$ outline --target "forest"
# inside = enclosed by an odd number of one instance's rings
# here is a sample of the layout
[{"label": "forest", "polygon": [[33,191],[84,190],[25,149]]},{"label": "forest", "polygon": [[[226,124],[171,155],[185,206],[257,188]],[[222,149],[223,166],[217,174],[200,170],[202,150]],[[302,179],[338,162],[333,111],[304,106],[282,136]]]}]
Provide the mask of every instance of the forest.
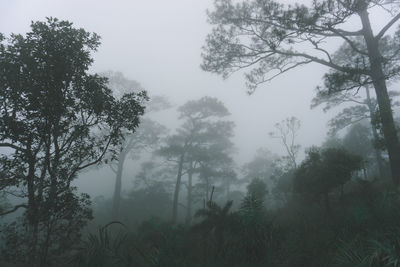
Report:
[{"label": "forest", "polygon": [[[202,62],[184,62],[198,68],[202,75],[213,75],[228,82],[239,73],[243,100],[235,95],[236,106],[206,91],[171,93],[166,89],[155,93],[125,68],[111,67],[100,69],[96,67],[97,55],[110,48],[108,39],[77,24],[73,20],[50,15],[37,20],[30,17],[26,32],[0,32],[0,266],[48,267],[57,266],[107,267],[112,266],[236,266],[240,267],[277,266],[368,266],[373,267],[400,266],[400,95],[398,80],[400,73],[400,2],[396,0],[318,0],[297,2],[273,0],[213,0],[206,10],[207,30],[199,49],[195,50]],[[247,116],[245,102],[267,101],[257,93],[277,81],[293,80],[296,91],[310,95],[308,102],[297,96],[299,105],[305,105],[312,113],[332,115],[322,124],[327,126],[324,136],[319,139],[319,122],[297,112],[279,113],[294,104],[279,102],[268,111]],[[310,75],[317,77],[313,88],[303,88],[301,82],[309,77],[310,65],[322,68]],[[239,140],[240,132],[263,132],[263,140]],[[198,81],[183,73],[176,80],[188,80],[195,85]],[[164,63],[165,76],[172,75],[174,66]],[[127,65],[139,64],[126,54]],[[150,75],[150,80],[164,79],[155,72]],[[273,123],[265,128],[260,122],[272,119]],[[277,90],[268,93],[268,98],[273,100]],[[254,145],[250,158],[244,152]],[[146,71],[158,66],[138,66]],[[106,53],[118,55],[118,48]],[[255,127],[245,129],[243,121]],[[317,134],[304,138],[303,132]]]}]

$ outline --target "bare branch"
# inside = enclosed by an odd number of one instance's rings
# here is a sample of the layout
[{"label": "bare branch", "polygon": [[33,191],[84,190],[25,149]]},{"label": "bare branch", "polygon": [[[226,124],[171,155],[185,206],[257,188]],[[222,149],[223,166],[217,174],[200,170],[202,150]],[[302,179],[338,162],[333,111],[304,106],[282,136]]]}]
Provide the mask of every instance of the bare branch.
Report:
[{"label": "bare branch", "polygon": [[21,204],[19,205],[14,206],[11,210],[10,210],[0,213],[0,216],[3,216],[14,212],[20,208],[24,208],[26,209],[28,208],[26,204]]},{"label": "bare branch", "polygon": [[376,36],[375,39],[377,41],[379,41],[384,35],[389,28],[400,19],[400,13],[398,14],[394,17],[393,16],[392,20],[387,23]]}]

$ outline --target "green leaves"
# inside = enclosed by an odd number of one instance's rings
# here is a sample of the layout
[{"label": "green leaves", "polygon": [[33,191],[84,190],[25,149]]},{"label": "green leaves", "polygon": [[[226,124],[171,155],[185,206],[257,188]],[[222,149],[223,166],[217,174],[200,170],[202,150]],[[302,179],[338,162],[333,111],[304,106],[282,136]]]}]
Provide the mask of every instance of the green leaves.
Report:
[{"label": "green leaves", "polygon": [[342,185],[350,179],[353,172],[361,168],[362,158],[348,152],[344,149],[336,148],[327,148],[322,151],[314,148],[307,151],[307,157],[301,164],[295,172],[294,189],[297,193],[309,194],[317,196],[328,193],[333,189],[341,185]]},{"label": "green leaves", "polygon": [[[107,84],[107,79],[96,75],[89,74],[88,70],[93,61],[91,54],[100,44],[98,35],[74,28],[70,22],[49,18],[44,22],[32,22],[30,31],[25,36],[12,34],[8,40],[0,36],[0,142],[2,147],[7,147],[12,151],[0,157],[0,169],[5,169],[10,175],[6,178],[0,177],[1,189],[8,190],[12,188],[13,193],[25,200],[29,199],[25,216],[28,227],[18,229],[33,239],[38,240],[37,243],[28,242],[30,246],[27,251],[46,251],[60,246],[59,252],[72,244],[56,239],[57,235],[65,234],[75,241],[80,230],[91,216],[87,208],[89,204],[87,197],[83,196],[79,198],[71,186],[79,171],[96,164],[100,164],[105,154],[110,148],[119,145],[123,131],[134,132],[139,123],[139,118],[144,112],[144,103],[148,98],[145,92],[125,94],[116,100]],[[41,259],[41,266],[50,264],[46,254],[38,256],[31,253],[30,264],[35,267],[34,257]],[[33,228],[41,230],[32,232]],[[51,244],[46,240],[53,240]]]}]

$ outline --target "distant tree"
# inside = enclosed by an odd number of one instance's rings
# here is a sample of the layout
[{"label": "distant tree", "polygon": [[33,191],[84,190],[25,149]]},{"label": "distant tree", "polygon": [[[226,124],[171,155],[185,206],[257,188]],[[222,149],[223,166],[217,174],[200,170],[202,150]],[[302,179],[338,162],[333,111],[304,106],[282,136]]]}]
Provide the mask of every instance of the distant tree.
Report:
[{"label": "distant tree", "polygon": [[376,148],[374,148],[372,140],[373,138],[369,126],[361,123],[357,123],[350,127],[347,132],[343,139],[343,146],[350,152],[357,155],[361,156],[364,160],[363,169],[365,178],[368,179],[367,169],[374,169],[378,171],[374,174],[379,174],[382,178],[386,176],[386,170],[384,167],[384,162],[382,158],[380,158],[380,162],[376,160]]},{"label": "distant tree", "polygon": [[200,146],[196,146],[190,151],[191,158],[198,166],[194,171],[199,174],[200,182],[203,186],[204,198],[209,200],[211,188],[218,183],[222,183],[225,190],[235,181],[236,175],[234,171],[235,165],[231,155],[234,151],[234,146],[230,139],[233,137],[233,130],[234,124],[230,121],[220,121],[208,125],[207,132],[203,136],[203,140]]},{"label": "distant tree", "polygon": [[74,28],[70,22],[49,18],[44,22],[32,22],[30,31],[24,36],[15,34],[7,39],[0,37],[0,147],[6,148],[0,158],[0,167],[6,175],[0,182],[2,191],[21,198],[22,203],[2,212],[0,215],[9,214],[19,209],[26,209],[22,217],[15,225],[17,247],[21,254],[12,258],[27,266],[39,266],[58,265],[53,259],[63,254],[79,238],[80,230],[91,217],[89,196],[85,194],[77,195],[76,190],[71,184],[81,170],[100,163],[108,150],[112,147],[118,146],[124,129],[133,133],[139,123],[139,116],[143,114],[144,108],[141,104],[146,97],[145,92],[124,94],[119,100],[115,99],[107,85],[107,79],[96,75],[88,74],[88,70],[93,61],[91,54],[100,44],[98,35]]},{"label": "distant tree", "polygon": [[342,141],[343,140],[336,135],[330,136],[332,135],[328,135],[326,139],[324,141],[321,146],[322,149],[329,148],[339,148],[343,146]]},{"label": "distant tree", "polygon": [[140,171],[136,175],[134,181],[134,190],[142,189],[145,188],[150,187],[156,184],[162,184],[169,192],[173,187],[173,177],[176,173],[175,174],[175,169],[171,166],[162,162],[157,161],[153,159],[146,161],[141,163]]},{"label": "distant tree", "polygon": [[284,146],[287,153],[286,157],[289,169],[295,169],[297,166],[296,160],[300,148],[300,144],[296,144],[296,138],[301,125],[300,121],[295,117],[285,118],[287,119],[280,121],[282,122],[274,124],[276,130],[269,133],[270,137],[279,139]]},{"label": "distant tree", "polygon": [[222,189],[225,193],[225,197],[226,201],[232,200],[231,191],[231,187],[232,185],[236,185],[240,183],[238,177],[237,173],[236,173],[234,164],[232,161],[232,164],[226,166],[221,170],[219,179],[220,179]]},{"label": "distant tree", "polygon": [[119,203],[121,199],[122,179],[124,164],[129,155],[134,159],[139,158],[142,151],[148,149],[156,148],[163,135],[166,133],[166,128],[162,125],[150,119],[143,118],[137,130],[134,134],[130,134],[125,136],[123,141],[119,150],[118,156],[116,160],[110,162],[110,166],[113,171],[116,175],[116,181],[114,190],[113,201],[112,218],[117,219],[119,215]]},{"label": "distant tree", "polygon": [[293,188],[296,193],[307,194],[317,199],[324,197],[326,209],[330,211],[329,194],[333,189],[343,185],[350,180],[353,173],[361,168],[362,164],[362,158],[343,149],[337,148],[328,148],[321,150],[312,147],[307,153],[307,158],[303,161],[295,172]]},{"label": "distant tree", "polygon": [[[166,128],[149,117],[153,113],[170,107],[170,105],[166,99],[160,96],[156,96],[145,103],[141,103],[146,106],[146,114],[141,118],[141,122],[135,133],[123,132],[123,140],[120,145],[112,155],[118,155],[110,160],[110,167],[116,176],[113,199],[112,218],[114,219],[118,219],[121,199],[122,179],[124,166],[126,160],[129,155],[133,158],[138,158],[143,150],[149,148],[155,148],[164,134],[166,134]],[[119,98],[125,93],[138,93],[142,87],[138,82],[127,78],[120,72],[115,72],[109,71],[102,74],[108,78],[108,85],[112,90],[115,97]]]},{"label": "distant tree", "polygon": [[273,176],[275,168],[275,162],[278,158],[278,156],[274,154],[267,149],[262,148],[257,150],[255,155],[253,159],[249,162],[243,165],[242,172],[246,181],[250,181],[255,178],[260,179],[264,181],[268,181]]},{"label": "distant tree", "polygon": [[[399,42],[400,30],[396,30],[391,36],[387,34],[400,18],[398,10],[400,4],[396,1],[351,0],[347,1],[331,0],[321,0],[311,1],[309,5],[285,5],[273,0],[234,1],[230,0],[216,0],[213,11],[208,13],[210,23],[214,26],[207,38],[202,54],[203,60],[202,69],[220,74],[226,77],[233,72],[243,69],[251,69],[246,75],[247,83],[251,93],[259,84],[269,81],[295,68],[312,63],[317,63],[330,69],[324,78],[329,88],[353,89],[362,84],[372,84],[376,93],[383,133],[390,160],[393,181],[396,186],[400,184],[400,146],[395,126],[387,86],[387,82],[399,75]],[[380,8],[387,13],[387,23],[374,34],[369,12]],[[331,40],[342,40],[345,45],[345,51],[339,50],[343,57],[352,58],[351,62],[338,61],[328,46]],[[346,29],[352,19],[360,19],[361,28],[352,32]]]},{"label": "distant tree", "polygon": [[258,178],[254,178],[248,185],[247,187],[248,195],[255,196],[253,197],[261,200],[264,200],[265,197],[268,193],[268,191],[266,183],[262,180]]},{"label": "distant tree", "polygon": [[[189,170],[189,175],[188,190],[190,193],[191,187],[191,178],[195,168],[194,164],[199,164],[200,161],[204,162],[210,159],[210,153],[218,152],[218,145],[221,152],[228,143],[221,142],[224,138],[232,136],[232,132],[233,126],[232,122],[222,121],[217,120],[230,114],[223,104],[215,98],[207,97],[200,98],[202,99],[189,101],[179,108],[179,118],[183,120],[182,126],[178,129],[176,134],[172,135],[167,138],[166,143],[159,151],[159,155],[177,164],[177,175],[176,184],[174,192],[173,204],[172,221],[176,223],[179,198],[179,194],[182,182],[182,177],[185,171]],[[211,159],[216,160],[216,158]]]}]

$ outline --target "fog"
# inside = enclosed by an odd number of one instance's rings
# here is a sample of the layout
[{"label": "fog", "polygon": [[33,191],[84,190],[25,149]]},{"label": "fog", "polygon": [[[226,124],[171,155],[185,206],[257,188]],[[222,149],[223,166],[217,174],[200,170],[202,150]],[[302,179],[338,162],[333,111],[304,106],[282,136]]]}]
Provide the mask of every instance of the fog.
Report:
[{"label": "fog", "polygon": [[[210,187],[207,180],[205,188],[206,193],[200,192],[197,200],[191,200],[192,173],[194,173],[194,181],[200,184],[201,174],[194,171],[193,160],[185,162],[182,155],[181,166],[179,166],[179,156],[172,160],[166,156],[160,156],[162,149],[139,149],[136,155],[133,148],[134,159],[129,155],[123,167],[122,182],[122,193],[118,199],[123,202],[124,196],[128,206],[135,197],[132,192],[138,192],[143,188],[133,186],[138,176],[143,169],[141,164],[147,160],[157,158],[154,162],[162,166],[167,162],[172,163],[170,169],[166,168],[155,174],[160,179],[174,168],[166,184],[158,183],[167,188],[168,195],[167,200],[162,200],[162,193],[156,192],[161,199],[155,199],[154,203],[166,202],[165,213],[171,214],[169,209],[174,205],[174,209],[178,209],[178,216],[173,215],[172,223],[185,221],[185,229],[190,229],[193,224],[196,209],[225,210],[221,207],[227,207],[228,211],[232,204],[234,212],[239,211],[240,216],[246,217],[242,211],[248,201],[247,197],[253,196],[251,192],[259,190],[255,194],[261,194],[261,204],[265,217],[256,217],[267,225],[271,220],[271,225],[275,223],[272,218],[277,218],[277,225],[288,223],[285,227],[291,223],[296,226],[301,221],[295,217],[298,211],[304,216],[304,225],[308,217],[312,219],[316,229],[323,231],[329,228],[328,233],[324,232],[318,241],[324,242],[339,232],[346,238],[346,231],[351,231],[366,221],[372,225],[373,218],[380,216],[386,218],[387,214],[374,216],[379,211],[379,207],[370,208],[370,204],[379,199],[377,191],[386,199],[386,193],[392,185],[387,177],[392,177],[394,182],[394,188],[398,188],[399,182],[396,183],[396,169],[400,174],[400,169],[394,163],[400,159],[392,156],[391,144],[397,147],[396,142],[389,143],[388,129],[383,123],[388,121],[380,117],[381,103],[377,103],[375,93],[372,89],[375,81],[369,72],[360,74],[360,76],[367,76],[372,78],[363,84],[356,90],[351,91],[351,97],[360,97],[363,102],[367,95],[362,86],[370,87],[372,101],[368,107],[370,114],[365,106],[363,112],[367,112],[365,116],[358,120],[359,124],[351,122],[347,125],[355,125],[360,128],[347,126],[340,130],[336,136],[341,141],[340,145],[329,143],[322,146],[329,137],[329,121],[345,108],[353,107],[355,102],[349,101],[328,110],[323,110],[324,104],[311,108],[312,100],[317,96],[317,87],[328,83],[325,74],[333,70],[314,62],[293,68],[269,81],[262,83],[251,94],[246,86],[246,74],[253,66],[231,73],[225,78],[210,71],[203,70],[201,66],[206,60],[204,56],[207,37],[214,29],[206,12],[216,9],[215,4],[224,1],[214,0],[189,1],[185,0],[119,0],[115,1],[105,0],[71,0],[67,1],[55,0],[35,0],[31,1],[17,0],[12,1],[0,0],[0,32],[7,37],[13,33],[24,34],[31,30],[31,23],[35,21],[45,21],[49,17],[72,22],[74,28],[83,28],[85,31],[98,34],[101,38],[97,51],[92,52],[93,63],[88,71],[93,74],[120,73],[127,79],[138,83],[141,87],[134,89],[147,91],[151,101],[152,97],[162,96],[169,102],[170,107],[157,112],[144,113],[142,121],[151,118],[167,128],[168,132],[159,143],[163,145],[167,143],[167,136],[171,137],[186,122],[181,109],[189,101],[202,99],[209,97],[217,99],[223,103],[231,115],[225,117],[221,116],[224,120],[233,121],[235,125],[232,140],[235,147],[234,151],[227,149],[234,161],[233,165],[226,164],[237,174],[238,182],[232,186],[228,183],[225,196],[225,188],[218,190],[213,203],[214,184]],[[107,163],[95,165],[78,172],[76,179],[72,179],[72,184],[81,193],[88,193],[92,200],[101,195],[100,208],[96,200],[93,205],[95,213],[93,224],[89,224],[85,231],[90,232],[101,223],[106,224],[112,219],[121,219],[121,223],[126,223],[130,227],[127,222],[133,223],[121,215],[108,214],[112,202],[115,204],[116,175],[118,171],[111,169],[106,153]],[[347,39],[358,43],[357,35],[352,35],[349,31],[356,31],[364,26],[356,13],[344,26],[345,30],[342,37],[339,32],[338,36],[321,40],[314,46],[321,45],[327,50],[320,50],[320,52],[337,56],[336,52]],[[292,146],[299,145],[299,150],[294,161],[290,162],[290,151],[282,142],[281,138],[273,138],[271,132],[277,131],[276,124],[293,117],[297,118],[300,123]],[[398,96],[398,75],[399,51],[395,49],[395,55],[390,59],[394,66],[384,67],[387,82],[389,90],[394,90],[393,96],[390,103],[394,116],[393,129],[391,133],[398,136],[399,121],[398,117],[400,106],[393,98]],[[381,1],[383,9],[379,9],[379,5],[368,10],[372,26],[373,35],[375,34],[387,24],[390,19],[385,9],[388,1]],[[308,168],[315,170],[315,177],[329,177],[329,181],[321,185],[313,181],[325,190],[310,193],[314,188],[314,184],[306,179],[314,175]],[[268,170],[268,177],[264,177],[263,183],[260,183],[255,170],[251,174],[252,168],[256,169],[264,163],[256,160],[262,160],[263,156],[270,157],[263,167]],[[310,42],[303,35],[295,48],[306,53],[318,53],[318,49],[310,50]],[[294,236],[300,240],[305,240],[311,236],[310,229],[305,229],[303,237],[294,233],[285,237],[285,242],[297,242],[296,239],[288,240]],[[210,243],[214,242],[216,255],[222,259],[226,256],[219,248],[225,243],[217,237]],[[387,35],[396,34],[393,42],[395,47],[400,39],[400,31],[396,32],[394,26],[388,30]],[[311,0],[294,1],[286,0],[276,1],[278,2],[292,5],[297,4],[311,4]],[[8,147],[4,144],[5,148],[0,147],[1,155],[12,155],[13,147]],[[179,202],[172,204],[174,185],[177,193],[181,192]],[[354,228],[346,228],[346,215],[354,219]],[[304,255],[299,255],[296,259],[296,264],[290,263],[281,266],[302,266],[301,260]],[[19,197],[12,190],[4,194],[9,194],[8,201],[14,204],[14,199]],[[339,161],[344,160],[338,165],[329,165],[330,154]],[[145,197],[143,208],[140,202],[136,210],[146,209],[148,203]],[[345,87],[348,85],[338,81],[338,90],[344,90],[341,86]],[[396,6],[391,12],[393,18],[400,8]],[[149,218],[146,212],[136,223]],[[335,223],[343,225],[345,230],[337,230]],[[183,188],[179,189],[181,176],[185,180]],[[234,204],[229,199],[230,190],[239,194],[231,196]],[[350,57],[352,53],[346,53],[342,51],[342,58]],[[332,251],[337,249],[328,248],[324,250],[327,256]],[[354,155],[341,151],[342,147],[348,149]],[[347,242],[353,245],[359,240],[355,238]],[[381,183],[377,176],[384,177],[388,179]],[[121,205],[122,213],[126,212],[127,206]],[[367,208],[357,206],[360,200]],[[318,30],[309,35],[311,40],[318,31]],[[311,255],[308,250],[309,257],[317,259],[319,256]],[[325,266],[325,262],[321,261],[316,266]],[[167,215],[161,214],[160,218],[166,220]],[[103,234],[104,227],[99,229],[99,235]],[[318,164],[311,161],[316,158],[320,160]],[[5,244],[0,237],[0,248]],[[341,169],[341,163],[350,165]],[[360,53],[363,60],[369,52],[365,54]],[[235,225],[233,219],[226,224]],[[187,218],[182,214],[188,209]],[[117,157],[124,153],[121,148]],[[362,64],[370,64],[370,57],[367,61]],[[358,67],[358,61],[347,64],[354,64]],[[358,215],[353,216],[353,207]],[[247,2],[233,0],[234,3]],[[340,65],[347,65],[342,62],[338,59]],[[389,72],[394,68],[395,75]],[[138,228],[137,224],[129,230]],[[304,260],[303,264],[313,262]],[[0,180],[3,172],[0,168]],[[0,193],[0,202],[4,196]],[[333,147],[338,151],[328,150]],[[22,214],[20,209],[16,215]],[[0,266],[3,261],[0,256]],[[362,42],[361,49],[365,49]],[[343,72],[348,71],[345,66]],[[281,165],[284,160],[286,166]],[[18,186],[11,183],[11,187]],[[186,198],[189,199],[185,207]],[[349,78],[350,82],[357,83]],[[288,67],[282,63],[283,68]],[[338,169],[345,170],[340,173]],[[179,183],[174,184],[178,178]],[[190,211],[192,203],[194,208]],[[342,214],[344,219],[340,222]],[[267,266],[280,266],[272,264]],[[385,51],[380,51],[386,56]],[[258,1],[246,1],[250,3]],[[272,52],[276,48],[270,48]],[[226,130],[227,136],[230,130]],[[295,179],[302,181],[297,183]],[[15,203],[20,204],[19,199]],[[346,39],[347,33],[350,38]],[[368,141],[363,143],[359,140]],[[46,169],[43,175],[46,176]],[[338,178],[343,179],[337,182]],[[204,187],[197,190],[204,190]],[[315,193],[315,198],[311,197]],[[372,200],[372,196],[377,197]],[[357,197],[357,201],[352,201]],[[182,206],[178,208],[178,203]],[[331,215],[337,211],[336,215]],[[272,251],[272,247],[267,248]],[[150,264],[145,266],[155,266]],[[15,218],[12,214],[11,219]],[[368,231],[360,226],[363,230]],[[226,206],[222,205],[226,202]],[[332,222],[328,221],[332,218]]]},{"label": "fog", "polygon": [[[197,99],[203,96],[217,97],[225,104],[231,113],[231,118],[236,124],[234,141],[239,150],[235,156],[239,164],[250,161],[258,147],[265,147],[281,156],[285,153],[279,141],[268,136],[274,124],[290,116],[296,116],[302,124],[298,139],[303,149],[321,143],[326,136],[326,123],[332,115],[322,113],[320,108],[310,110],[310,102],[315,93],[314,88],[321,83],[321,77],[327,69],[315,64],[296,69],[269,82],[260,86],[253,95],[248,95],[242,73],[236,73],[224,81],[220,76],[204,72],[200,69],[201,59],[201,51],[205,38],[211,27],[207,22],[206,10],[211,8],[213,1],[187,1],[183,0],[159,1],[50,1],[4,1],[0,14],[0,32],[5,34],[27,32],[31,21],[42,20],[49,16],[71,21],[77,27],[81,27],[90,32],[95,32],[101,36],[101,46],[94,56],[93,72],[101,72],[109,70],[122,72],[127,78],[138,81],[150,94],[166,96],[175,107],[180,106],[188,100]],[[113,178],[94,176],[85,173],[84,177],[77,182],[81,190],[92,195],[110,195],[113,187]],[[162,123],[168,125],[177,118],[171,116],[163,119]],[[124,184],[131,186],[129,179],[125,179]]]}]

